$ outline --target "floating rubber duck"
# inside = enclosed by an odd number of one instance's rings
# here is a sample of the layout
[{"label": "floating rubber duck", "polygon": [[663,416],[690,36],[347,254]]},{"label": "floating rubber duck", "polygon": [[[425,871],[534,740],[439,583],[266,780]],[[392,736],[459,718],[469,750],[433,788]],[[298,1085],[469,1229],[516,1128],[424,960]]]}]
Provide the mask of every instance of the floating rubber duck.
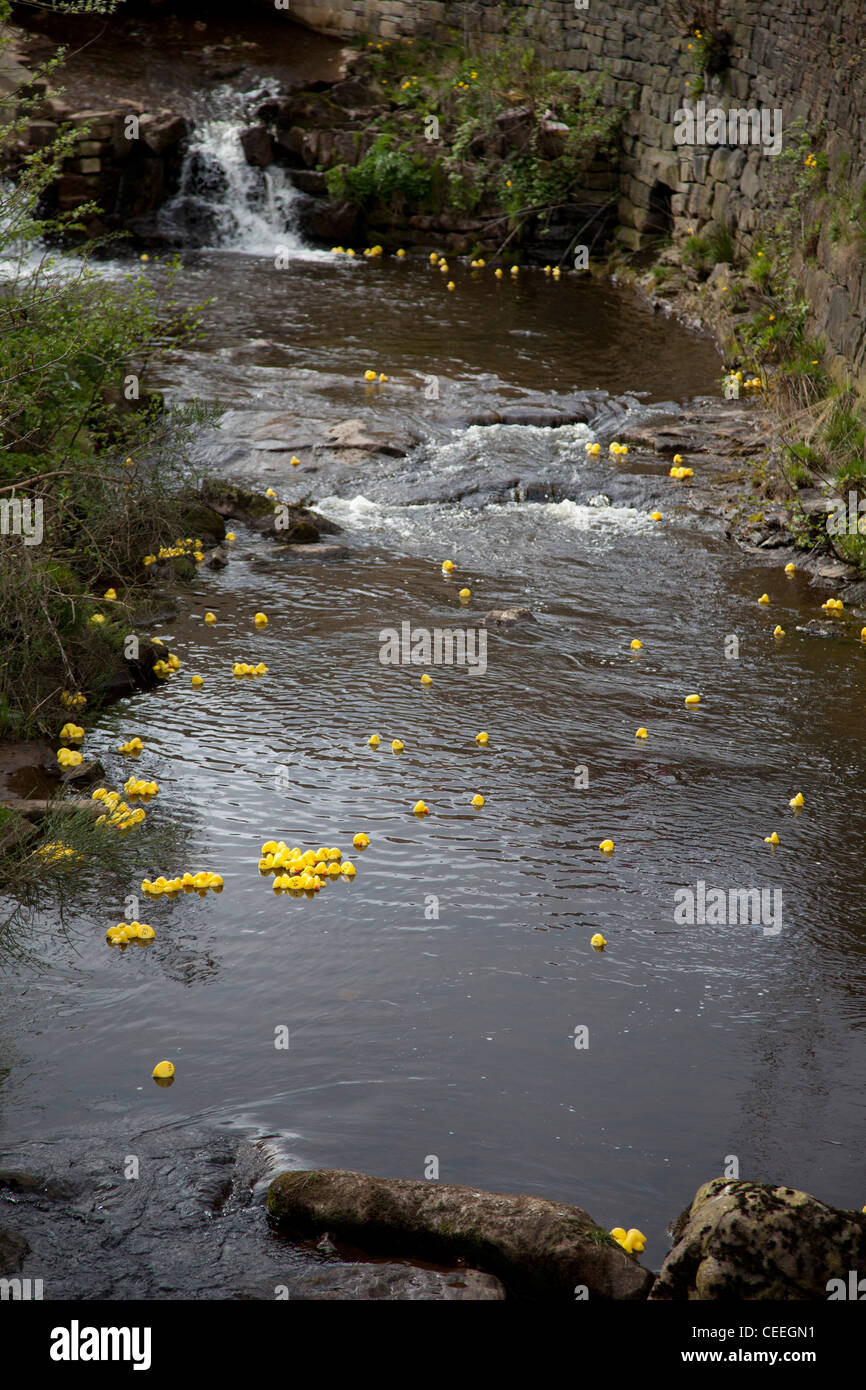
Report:
[{"label": "floating rubber duck", "polygon": [[844,604],[842,600],[830,598],[825,603],[821,605],[822,609],[831,613],[844,611]]},{"label": "floating rubber duck", "polygon": [[776,847],[780,842],[777,832],[773,831],[770,836],[764,838],[764,842]]},{"label": "floating rubber duck", "polygon": [[440,261],[439,268],[440,273],[445,274],[449,273],[449,267],[447,261],[443,259]]},{"label": "floating rubber duck", "polygon": [[83,728],[71,722],[67,722],[62,726],[59,736],[61,739],[70,740],[82,740],[86,734]]},{"label": "floating rubber duck", "polygon": [[274,489],[269,486],[266,490],[266,495],[273,498],[277,495]]},{"label": "floating rubber duck", "polygon": [[398,753],[402,752],[404,748],[404,744],[398,738],[392,741],[391,745],[393,753]]},{"label": "floating rubber duck", "polygon": [[399,248],[396,252],[396,258],[404,258],[407,254],[404,248]]},{"label": "floating rubber duck", "polygon": [[693,706],[699,704],[701,698],[699,694],[691,694],[685,697],[685,704],[688,706]]},{"label": "floating rubber duck", "polygon": [[193,675],[191,678],[191,686],[194,688],[199,688],[203,686],[203,678],[198,675]]},{"label": "floating rubber duck", "polygon": [[593,949],[597,951],[603,951],[608,943],[601,933],[595,933],[590,939],[590,944]]},{"label": "floating rubber duck", "polygon": [[386,383],[389,379],[386,374],[380,373],[378,379],[380,383]]},{"label": "floating rubber duck", "polygon": [[519,274],[519,267],[515,265],[511,267],[510,273],[512,277],[517,277]]},{"label": "floating rubber duck", "polygon": [[455,569],[455,565],[453,561],[445,559],[442,564],[442,571],[447,574],[452,573]]},{"label": "floating rubber duck", "polygon": [[59,749],[56,756],[58,764],[64,768],[71,768],[79,766],[83,760],[82,753],[65,748]]},{"label": "floating rubber duck", "polygon": [[455,290],[456,288],[455,282],[449,281],[446,287],[447,291],[451,292]]},{"label": "floating rubber duck", "polygon": [[421,675],[420,682],[423,686],[428,686],[432,685],[433,681],[432,677],[425,673]]},{"label": "floating rubber duck", "polygon": [[301,461],[298,457],[293,455],[290,461],[290,465],[293,467],[297,467],[301,465]]},{"label": "floating rubber duck", "polygon": [[429,261],[431,265],[436,265],[438,261],[438,255],[436,252],[432,252],[429,257]]},{"label": "floating rubber duck", "polygon": [[376,750],[380,745],[380,738],[378,734],[373,733],[368,740],[368,745]]},{"label": "floating rubber duck", "polygon": [[659,522],[662,518],[662,514],[657,511],[650,513],[650,519],[655,522]]},{"label": "floating rubber duck", "polygon": [[171,1061],[164,1060],[157,1063],[152,1072],[152,1076],[157,1079],[167,1079],[173,1077],[175,1073],[175,1068]]},{"label": "floating rubber duck", "polygon": [[758,598],[757,602],[763,605],[767,605],[771,602],[768,594],[764,593]]},{"label": "floating rubber duck", "polygon": [[483,807],[485,803],[484,797],[480,794],[477,794],[472,797],[471,803],[474,808],[479,809]]},{"label": "floating rubber duck", "polygon": [[236,537],[235,533],[231,531],[226,532],[226,540],[231,543],[235,542]]},{"label": "floating rubber duck", "polygon": [[353,878],[356,874],[356,867],[349,861],[344,861],[341,866],[341,874],[348,878]]},{"label": "floating rubber duck", "polygon": [[363,832],[358,832],[353,838],[353,846],[358,849],[362,850],[369,846],[370,841],[369,836]]},{"label": "floating rubber duck", "polygon": [[787,575],[792,576],[796,571],[796,565],[792,562],[788,562],[784,567],[784,571]]},{"label": "floating rubber duck", "polygon": [[635,638],[630,642],[631,649],[636,650],[642,649],[643,645],[642,640]]},{"label": "floating rubber duck", "polygon": [[547,275],[551,275],[552,267],[548,264],[543,268],[543,273]]},{"label": "floating rubber duck", "polygon": [[487,732],[481,731],[476,736],[476,743],[482,746],[488,745],[489,740],[489,736]]},{"label": "floating rubber duck", "polygon": [[552,273],[552,278],[555,280],[560,280],[562,272],[560,267],[556,266]]},{"label": "floating rubber duck", "polygon": [[369,382],[372,382],[376,380],[377,376],[376,372],[371,369],[367,369],[364,374],[364,379]]},{"label": "floating rubber duck", "polygon": [[798,792],[789,802],[789,806],[793,809],[797,810],[803,807],[805,803],[802,793]]},{"label": "floating rubber duck", "polygon": [[683,459],[680,453],[676,453],[673,457],[672,461],[674,465],[679,465],[683,463]]},{"label": "floating rubber duck", "polygon": [[599,850],[604,854],[608,855],[613,853],[615,847],[612,839],[604,839],[599,845]]},{"label": "floating rubber duck", "polygon": [[213,612],[209,611],[204,614],[204,620],[206,624],[210,625],[214,624],[217,620],[216,616]]},{"label": "floating rubber duck", "polygon": [[642,726],[635,732],[635,738],[645,740],[649,737],[647,729]]},{"label": "floating rubber duck", "polygon": [[471,592],[468,588],[464,588],[459,591],[458,597],[464,602],[468,601],[471,597]]},{"label": "floating rubber duck", "polygon": [[601,451],[601,443],[595,442],[587,446],[587,452],[592,456],[598,456]]},{"label": "floating rubber duck", "polygon": [[264,628],[268,623],[268,617],[262,612],[257,612],[254,617],[254,623],[256,627]]},{"label": "floating rubber duck", "polygon": [[494,273],[495,278],[502,280],[504,274],[502,268],[497,268]]},{"label": "floating rubber duck", "polygon": [[417,816],[424,816],[430,813],[423,800],[418,800],[413,807],[413,813]]},{"label": "floating rubber duck", "polygon": [[866,627],[861,629],[860,636],[861,640],[866,641]]},{"label": "floating rubber duck", "polygon": [[784,629],[779,625],[777,624],[773,631],[773,637],[779,639],[784,638],[786,634]]}]

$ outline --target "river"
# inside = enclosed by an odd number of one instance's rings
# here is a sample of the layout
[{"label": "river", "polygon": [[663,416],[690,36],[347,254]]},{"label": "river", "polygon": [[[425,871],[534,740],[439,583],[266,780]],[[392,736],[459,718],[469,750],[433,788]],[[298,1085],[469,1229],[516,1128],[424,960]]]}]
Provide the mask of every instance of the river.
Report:
[{"label": "river", "polygon": [[[264,1225],[261,1179],[282,1166],[336,1167],[418,1178],[435,1155],[441,1180],[574,1201],[606,1226],[637,1226],[649,1236],[644,1262],[657,1269],[670,1245],[665,1230],[703,1181],[726,1172],[805,1189],[837,1207],[861,1207],[865,1077],[863,881],[866,645],[799,635],[824,594],[725,540],[720,522],[677,507],[665,460],[609,457],[607,440],[673,401],[719,396],[720,361],[709,342],[607,285],[524,270],[514,284],[452,262],[453,294],[424,258],[351,259],[309,249],[272,222],[287,206],[263,200],[252,232],[247,211],[224,224],[221,245],[184,252],[180,297],[212,296],[203,341],[174,355],[152,383],[173,399],[221,400],[226,426],[201,438],[201,457],[217,472],[312,504],[343,527],[343,559],[286,558],[239,525],[229,568],[199,576],[177,619],[153,630],[184,662],[173,681],[115,705],[87,734],[86,751],[102,760],[113,784],[130,772],[116,745],[137,734],[146,747],[134,770],[162,789],[150,814],[183,825],[188,863],[140,863],[141,877],[208,868],[224,875],[223,894],[139,903],[157,938],[150,949],[110,950],[104,929],[124,917],[124,902],[72,894],[64,933],[43,922],[31,962],[9,967],[5,982],[0,1130],[5,1167],[35,1168],[76,1186],[75,1256],[35,1209],[17,1214],[53,1296],[241,1296],[268,1262],[290,1259],[299,1288],[321,1257],[286,1250]],[[380,632],[402,626],[480,630],[487,611],[527,605],[536,621],[488,632],[485,670],[424,666],[382,664]],[[235,1216],[236,1261],[219,1274],[200,1196],[203,1156],[247,1140],[265,1155]],[[310,901],[275,895],[256,867],[262,842],[339,846],[358,868]],[[677,922],[675,893],[697,886],[782,890],[781,928]],[[348,464],[321,445],[322,431],[349,418],[413,446]],[[538,409],[587,418],[588,424],[468,423],[475,417]],[[149,1198],[137,1215],[121,1170],[127,1154],[147,1156]],[[233,661],[266,662],[268,675],[252,682],[232,677]],[[174,1086],[158,1089],[149,1073],[163,1056],[176,1062]],[[268,237],[288,252],[277,270]],[[368,387],[366,368],[389,377]]]}]

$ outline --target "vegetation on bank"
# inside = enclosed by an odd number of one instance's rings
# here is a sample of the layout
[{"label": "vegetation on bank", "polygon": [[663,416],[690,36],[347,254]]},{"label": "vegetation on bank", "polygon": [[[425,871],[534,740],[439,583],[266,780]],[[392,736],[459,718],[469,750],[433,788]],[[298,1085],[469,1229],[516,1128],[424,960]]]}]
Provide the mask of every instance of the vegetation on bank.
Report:
[{"label": "vegetation on bank", "polygon": [[433,211],[511,220],[517,230],[530,219],[539,219],[542,227],[553,212],[578,200],[585,172],[597,156],[612,150],[621,116],[601,103],[603,79],[550,68],[534,46],[516,34],[525,26],[526,14],[518,9],[503,36],[469,38],[454,31],[447,45],[421,38],[379,42],[361,41],[353,72],[365,81],[378,108],[371,127],[376,137],[357,164],[343,162],[326,171],[331,195],[356,200],[374,217],[377,205],[393,207],[397,198],[414,212]]},{"label": "vegetation on bank", "polygon": [[[0,558],[0,737],[56,732],[68,714],[60,699],[64,692],[89,691],[98,699],[131,627],[130,613],[146,590],[148,573],[142,558],[173,542],[183,530],[185,504],[196,479],[185,448],[205,414],[197,408],[167,410],[146,384],[156,358],[198,332],[197,314],[171,306],[171,285],[178,268],[167,267],[157,286],[137,269],[112,284],[89,269],[96,244],[80,239],[81,219],[91,208],[44,217],[43,196],[69,156],[73,132],[62,127],[57,139],[20,166],[15,153],[24,125],[33,118],[56,63],[49,64],[26,91],[0,96],[0,165],[6,176],[0,184]],[[9,16],[8,2],[0,0],[0,24]],[[56,248],[73,244],[68,255]]]}]

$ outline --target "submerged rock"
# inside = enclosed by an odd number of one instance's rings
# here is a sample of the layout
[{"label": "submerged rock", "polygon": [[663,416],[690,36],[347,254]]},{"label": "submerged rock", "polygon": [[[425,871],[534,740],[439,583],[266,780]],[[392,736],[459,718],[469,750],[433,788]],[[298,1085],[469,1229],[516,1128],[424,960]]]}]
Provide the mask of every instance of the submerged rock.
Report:
[{"label": "submerged rock", "polygon": [[532,622],[537,621],[528,607],[516,607],[510,609],[492,610],[486,614],[483,621],[486,626],[511,626],[521,622],[528,621]]},{"label": "submerged rock", "polygon": [[420,1180],[384,1179],[342,1170],[283,1172],[268,1188],[268,1211],[285,1229],[307,1234],[328,1231],[364,1251],[412,1255],[447,1265],[461,1259],[503,1280],[510,1292],[524,1296],[574,1300],[576,1286],[585,1286],[589,1298],[635,1300],[646,1298],[654,1276],[623,1250],[579,1207],[531,1196],[498,1194],[467,1187]]},{"label": "submerged rock", "polygon": [[833,1278],[847,1281],[849,1271],[862,1269],[866,1260],[866,1214],[831,1208],[808,1194],[791,1188],[740,1180],[715,1179],[701,1186],[689,1208],[674,1226],[675,1245],[667,1257],[649,1297],[654,1300],[827,1300]]},{"label": "submerged rock", "polygon": [[355,1264],[328,1265],[306,1276],[301,1290],[294,1294],[295,1301],[355,1300],[372,1301],[502,1301],[507,1296],[504,1287],[496,1277],[468,1269],[444,1273],[406,1264]]}]

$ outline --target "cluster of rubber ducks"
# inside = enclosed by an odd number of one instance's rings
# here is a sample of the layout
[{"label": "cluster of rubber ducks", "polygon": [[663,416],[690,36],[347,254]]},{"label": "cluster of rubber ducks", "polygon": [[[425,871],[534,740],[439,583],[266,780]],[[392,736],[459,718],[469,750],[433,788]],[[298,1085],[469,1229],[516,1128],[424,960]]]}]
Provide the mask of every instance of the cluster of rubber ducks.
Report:
[{"label": "cluster of rubber ducks", "polygon": [[761,390],[763,384],[760,377],[744,378],[743,371],[732,371],[727,373],[725,384],[729,389],[732,388],[735,392],[741,389],[748,391],[754,391]]},{"label": "cluster of rubber ducks", "polygon": [[106,930],[106,939],[111,946],[125,946],[131,941],[135,940],[142,943],[151,943],[155,938],[155,930],[148,924],[139,922],[135,920],[129,923],[122,922]]},{"label": "cluster of rubber ducks", "polygon": [[609,446],[609,454],[613,456],[620,455],[628,455],[628,445],[619,443],[618,441],[612,441]]},{"label": "cluster of rubber ducks", "polygon": [[122,800],[118,792],[100,786],[91,793],[91,799],[104,803],[109,813],[98,816],[95,824],[100,825],[106,824],[115,828],[121,833],[126,833],[136,825],[142,823],[146,817],[146,813],[142,807],[132,808]]},{"label": "cluster of rubber ducks", "polygon": [[367,369],[364,373],[364,378],[366,382],[371,383],[378,381],[380,383],[384,383],[388,381],[387,375],[381,372],[377,374],[373,369]]},{"label": "cluster of rubber ducks", "polygon": [[57,751],[56,757],[58,764],[64,769],[68,769],[80,766],[83,760],[83,755],[78,751],[66,748],[62,748]]},{"label": "cluster of rubber ducks", "polygon": [[237,662],[232,666],[232,674],[236,677],[259,677],[268,673],[268,668],[265,663],[261,662],[255,665]]},{"label": "cluster of rubber ducks", "polygon": [[200,538],[177,538],[173,546],[162,546],[156,554],[148,554],[143,557],[142,562],[145,566],[149,566],[159,561],[188,555],[191,551],[197,563],[201,563],[205,557],[202,548],[202,542]]},{"label": "cluster of rubber ducks", "polygon": [[167,659],[160,659],[155,662],[152,668],[153,672],[161,679],[168,679],[180,669],[182,664],[180,658],[174,653],[169,652]]},{"label": "cluster of rubber ducks", "polygon": [[131,776],[124,785],[124,790],[129,796],[149,799],[156,795],[160,789],[156,781],[149,781]]},{"label": "cluster of rubber ducks", "polygon": [[40,847],[37,851],[38,856],[49,862],[58,862],[65,859],[82,858],[75,849],[60,841],[52,841]]},{"label": "cluster of rubber ducks", "polygon": [[681,454],[675,454],[672,463],[668,476],[673,479],[680,481],[694,476],[694,470],[690,467],[685,465]]},{"label": "cluster of rubber ducks", "polygon": [[85,733],[84,728],[71,722],[66,722],[60,730],[59,738],[76,742],[84,739]]},{"label": "cluster of rubber ducks", "polygon": [[[357,873],[353,863],[342,860],[342,852],[339,847],[320,847],[316,850],[302,850],[299,846],[289,847],[286,842],[270,840],[262,845],[258,868],[262,876],[275,875],[271,886],[276,894],[286,892],[292,896],[315,895],[328,881],[339,878],[352,879]],[[369,843],[369,837],[362,831],[353,838],[353,845],[362,851]]]},{"label": "cluster of rubber ducks", "polygon": [[161,875],[154,879],[144,878],[141,883],[141,891],[150,897],[178,895],[181,891],[188,893],[197,892],[204,898],[208,890],[218,894],[222,891],[224,885],[222,876],[208,871],[203,871],[195,874],[187,872],[170,880]]},{"label": "cluster of rubber ducks", "polygon": [[135,736],[118,747],[118,752],[126,756],[136,756],[142,752],[144,746],[142,741],[139,736]]},{"label": "cluster of rubber ducks", "polygon": [[637,1228],[632,1228],[627,1231],[622,1228],[616,1227],[611,1230],[610,1234],[622,1248],[631,1254],[638,1254],[644,1250],[646,1243],[646,1237]]},{"label": "cluster of rubber ducks", "polygon": [[79,709],[84,707],[87,703],[87,697],[80,691],[74,693],[67,691],[62,691],[60,698],[61,702],[66,708],[73,709]]}]

